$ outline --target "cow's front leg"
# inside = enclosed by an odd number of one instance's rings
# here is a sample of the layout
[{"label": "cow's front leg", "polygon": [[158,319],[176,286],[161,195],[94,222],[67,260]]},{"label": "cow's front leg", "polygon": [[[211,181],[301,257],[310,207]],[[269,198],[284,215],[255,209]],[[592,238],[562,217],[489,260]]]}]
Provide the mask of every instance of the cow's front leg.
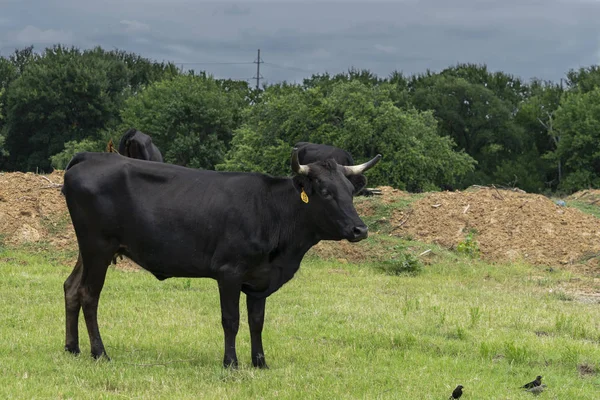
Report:
[{"label": "cow's front leg", "polygon": [[266,298],[259,299],[249,296],[246,299],[247,305],[249,326],[251,338],[251,351],[252,363],[254,367],[263,368],[268,368],[264,354],[262,340],[262,333],[264,321]]},{"label": "cow's front leg", "polygon": [[239,327],[239,302],[241,289],[241,285],[238,280],[219,279],[219,288],[222,318],[222,324],[224,332],[224,346],[225,344],[223,364],[225,368],[229,367],[237,368],[238,362],[236,351],[236,337]]}]

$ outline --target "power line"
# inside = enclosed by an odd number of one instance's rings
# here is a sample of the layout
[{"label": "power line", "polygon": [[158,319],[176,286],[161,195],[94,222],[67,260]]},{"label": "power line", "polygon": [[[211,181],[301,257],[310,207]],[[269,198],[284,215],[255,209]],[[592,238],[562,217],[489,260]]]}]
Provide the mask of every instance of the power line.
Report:
[{"label": "power line", "polygon": [[308,73],[314,73],[314,71],[309,70],[301,68],[288,66],[285,66],[269,62],[264,62],[265,65],[271,66],[277,68],[290,70]]},{"label": "power line", "polygon": [[187,65],[244,65],[253,64],[256,62],[181,62],[176,64]]},{"label": "power line", "polygon": [[241,78],[228,77],[224,78],[216,78],[214,79],[221,80],[225,80],[240,81],[244,81],[249,83],[253,78]]},{"label": "power line", "polygon": [[256,88],[259,89],[261,79],[264,79],[260,72],[260,64],[280,69],[288,70],[306,73],[310,74],[314,74],[313,70],[306,69],[298,67],[290,66],[283,65],[271,62],[266,62],[262,60],[260,53],[260,49],[257,50],[257,57],[254,61],[250,62],[183,62],[177,63],[183,68],[184,65],[243,65],[256,64],[256,75],[249,79],[242,79],[248,81],[251,79],[256,81]]}]

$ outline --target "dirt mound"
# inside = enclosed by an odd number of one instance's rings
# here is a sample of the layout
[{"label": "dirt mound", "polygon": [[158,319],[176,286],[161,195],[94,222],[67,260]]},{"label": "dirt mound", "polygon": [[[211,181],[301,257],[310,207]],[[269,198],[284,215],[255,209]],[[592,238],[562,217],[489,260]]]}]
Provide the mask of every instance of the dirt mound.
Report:
[{"label": "dirt mound", "polygon": [[396,201],[401,198],[411,197],[410,193],[388,186],[382,186],[377,188],[381,191],[381,196],[377,196],[373,197],[380,200],[385,203],[392,203]]},{"label": "dirt mound", "polygon": [[466,235],[472,230],[483,259],[503,261],[522,259],[535,264],[553,265],[570,264],[584,261],[600,253],[600,220],[573,208],[561,207],[542,195],[530,194],[522,192],[489,188],[481,188],[458,192],[447,192],[431,193],[426,197],[413,203],[412,209],[405,213],[396,212],[392,218],[396,226],[394,233],[401,236],[409,235],[419,240],[435,243],[452,249],[465,240]]},{"label": "dirt mound", "polygon": [[[351,243],[344,241],[337,242],[331,241],[321,241],[308,252],[322,258],[335,259],[341,262],[362,262],[370,259],[370,251],[365,242]],[[381,191],[381,195],[377,195],[372,197],[356,197],[354,200],[354,205],[360,217],[369,217],[375,215],[378,205],[382,203],[387,204],[392,204],[403,198],[410,198],[412,194],[389,186],[376,187]]]},{"label": "dirt mound", "polygon": [[0,174],[0,234],[7,243],[14,244],[48,241],[53,245],[60,247],[69,246],[76,246],[75,236],[71,225],[64,198],[60,192],[64,174],[64,171],[56,171],[49,175],[39,175],[31,173],[6,173]]},{"label": "dirt mound", "polygon": [[579,191],[571,195],[566,198],[567,201],[581,201],[587,203],[591,205],[596,204],[600,202],[600,190],[596,189],[589,189],[585,190]]},{"label": "dirt mound", "polygon": [[310,249],[308,254],[313,254],[321,258],[328,259],[337,259],[340,263],[355,262],[362,262],[369,258],[367,249],[361,242],[357,243],[352,243],[345,241],[336,242],[330,241],[322,241]]}]

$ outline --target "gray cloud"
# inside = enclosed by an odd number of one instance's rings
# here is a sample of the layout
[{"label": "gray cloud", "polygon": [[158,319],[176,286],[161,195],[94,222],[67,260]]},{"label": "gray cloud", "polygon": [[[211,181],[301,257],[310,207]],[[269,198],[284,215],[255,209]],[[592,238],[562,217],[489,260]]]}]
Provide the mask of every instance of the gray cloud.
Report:
[{"label": "gray cloud", "polygon": [[59,43],[65,43],[73,41],[74,37],[72,33],[69,31],[50,29],[45,29],[45,30],[29,25],[23,28],[23,29],[13,33],[12,38],[17,44],[26,46],[32,43],[48,44]]},{"label": "gray cloud", "polygon": [[244,7],[237,4],[231,4],[215,8],[212,15],[222,14],[224,15],[235,16],[245,16],[251,14],[251,9],[248,7]]},{"label": "gray cloud", "polygon": [[100,45],[106,48],[119,48],[161,61],[170,60],[189,68],[206,71],[222,78],[249,79],[255,75],[256,50],[260,47],[262,58],[261,73],[267,81],[299,81],[313,73],[346,71],[349,67],[366,68],[383,77],[395,70],[411,73],[442,69],[460,62],[486,63],[491,70],[500,70],[528,79],[534,77],[558,80],[570,69],[600,62],[600,2],[580,0],[507,0],[501,1],[445,0],[303,2],[293,1],[261,2],[246,0],[225,3],[181,0],[107,0],[100,2],[85,0],[6,0],[0,20],[0,50],[4,55],[28,44],[34,44],[38,50],[55,42],[87,48]]},{"label": "gray cloud", "polygon": [[129,33],[140,32],[148,32],[150,31],[150,27],[149,25],[139,21],[135,20],[121,20],[120,23],[121,25],[125,26],[125,31]]}]

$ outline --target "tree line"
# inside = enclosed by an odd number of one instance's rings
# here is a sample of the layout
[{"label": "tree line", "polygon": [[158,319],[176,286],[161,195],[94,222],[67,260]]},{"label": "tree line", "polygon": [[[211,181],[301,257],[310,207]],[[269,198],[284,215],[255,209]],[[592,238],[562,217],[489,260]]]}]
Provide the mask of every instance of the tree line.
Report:
[{"label": "tree line", "polygon": [[512,186],[537,193],[568,192],[600,185],[600,67],[594,66],[568,71],[561,81],[524,80],[503,72],[491,72],[485,65],[458,64],[437,72],[427,71],[409,76],[396,71],[384,79],[366,70],[353,69],[341,74],[316,74],[300,83],[272,83],[257,91],[244,81],[215,79],[203,72],[181,71],[172,62],[157,63],[130,52],[97,48],[86,50],[56,45],[36,54],[29,46],[0,59],[0,170],[47,171],[63,168],[76,151],[103,151],[110,138],[115,142],[132,126],[152,136],[167,162],[195,168],[289,174],[290,146],[299,141],[331,144],[347,150],[360,162],[381,153],[385,157],[369,175],[370,185],[389,185],[414,192],[452,188],[461,189],[474,184]]}]

